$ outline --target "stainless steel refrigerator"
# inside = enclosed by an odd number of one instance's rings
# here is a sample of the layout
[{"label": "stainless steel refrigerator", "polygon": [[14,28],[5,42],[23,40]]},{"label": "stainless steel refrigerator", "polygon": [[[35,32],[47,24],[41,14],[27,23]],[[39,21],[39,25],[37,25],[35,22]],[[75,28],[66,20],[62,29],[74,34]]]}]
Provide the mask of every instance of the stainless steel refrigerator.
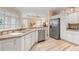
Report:
[{"label": "stainless steel refrigerator", "polygon": [[60,37],[60,18],[56,18],[54,19],[50,19],[49,26],[49,36],[52,38],[58,39],[59,41]]}]

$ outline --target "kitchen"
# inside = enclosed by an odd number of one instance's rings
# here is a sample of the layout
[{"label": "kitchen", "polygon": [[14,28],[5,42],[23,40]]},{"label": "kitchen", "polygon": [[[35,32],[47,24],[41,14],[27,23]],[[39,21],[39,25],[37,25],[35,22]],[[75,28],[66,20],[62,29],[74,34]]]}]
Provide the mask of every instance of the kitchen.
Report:
[{"label": "kitchen", "polygon": [[79,8],[77,7],[1,7],[0,10],[0,17],[1,15],[0,20],[0,51],[72,51],[77,50],[75,51],[79,50],[79,40],[78,40],[79,38],[78,33],[79,35],[78,29],[79,31],[79,18],[78,20],[79,12]]}]

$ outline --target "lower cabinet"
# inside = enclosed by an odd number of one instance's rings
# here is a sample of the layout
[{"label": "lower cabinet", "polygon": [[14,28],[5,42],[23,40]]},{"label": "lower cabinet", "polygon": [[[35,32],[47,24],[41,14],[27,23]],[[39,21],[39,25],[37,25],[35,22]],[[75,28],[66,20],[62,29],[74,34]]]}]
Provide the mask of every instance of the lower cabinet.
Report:
[{"label": "lower cabinet", "polygon": [[34,32],[36,33],[35,38],[35,42],[38,42],[38,31]]},{"label": "lower cabinet", "polygon": [[36,43],[36,32],[32,32],[32,38],[31,36],[32,46]]},{"label": "lower cabinet", "polygon": [[70,42],[73,42],[73,35],[72,37],[73,33],[72,31],[68,31],[67,33],[66,40]]},{"label": "lower cabinet", "polygon": [[0,41],[0,51],[23,51],[24,49],[24,37],[18,37],[20,38],[15,38],[3,40]]},{"label": "lower cabinet", "polygon": [[16,50],[19,51],[24,51],[24,36],[22,37],[16,38],[16,43],[15,41],[16,46]]},{"label": "lower cabinet", "polygon": [[37,31],[33,31],[35,32],[32,32],[25,36],[24,41],[24,49],[25,51],[29,51],[36,42],[38,42],[37,33],[38,35]]},{"label": "lower cabinet", "polygon": [[65,34],[68,34],[63,37],[65,37],[64,40],[65,40],[72,43],[79,45],[79,32],[73,31],[69,31]]},{"label": "lower cabinet", "polygon": [[0,43],[0,50],[3,51],[16,51],[16,46],[15,41],[17,40],[13,39],[5,39],[7,40],[2,40]]},{"label": "lower cabinet", "polygon": [[73,43],[78,44],[79,46],[79,33],[78,32],[74,32],[72,38],[73,36]]},{"label": "lower cabinet", "polygon": [[29,33],[24,36],[20,37],[18,37],[10,39],[1,40],[0,43],[0,51],[29,51],[36,42],[38,42],[38,31],[34,31],[34,32]]},{"label": "lower cabinet", "polygon": [[2,45],[0,40],[0,51],[2,51]]},{"label": "lower cabinet", "polygon": [[31,33],[27,35],[25,35],[24,40],[24,49],[25,51],[29,51],[30,50],[32,45],[32,41],[31,38],[32,34]]}]

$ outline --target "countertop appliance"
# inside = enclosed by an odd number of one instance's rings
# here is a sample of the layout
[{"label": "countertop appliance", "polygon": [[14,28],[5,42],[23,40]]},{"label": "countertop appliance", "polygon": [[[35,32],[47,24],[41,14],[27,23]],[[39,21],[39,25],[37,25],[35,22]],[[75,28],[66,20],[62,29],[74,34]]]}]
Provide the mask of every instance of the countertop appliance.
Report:
[{"label": "countertop appliance", "polygon": [[49,35],[51,38],[60,39],[60,18],[56,18],[54,19],[50,19],[49,26]]}]

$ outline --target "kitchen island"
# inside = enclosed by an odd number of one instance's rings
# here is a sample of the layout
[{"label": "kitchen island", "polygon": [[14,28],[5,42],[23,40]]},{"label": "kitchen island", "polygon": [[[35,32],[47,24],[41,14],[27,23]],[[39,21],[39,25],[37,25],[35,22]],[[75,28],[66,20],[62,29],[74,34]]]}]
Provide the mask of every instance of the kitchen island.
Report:
[{"label": "kitchen island", "polygon": [[[39,38],[38,39],[39,30],[46,30],[43,28],[34,28],[32,29],[28,29],[22,32],[17,32],[4,35],[1,35],[0,38],[0,51],[27,51],[31,50],[32,46],[36,43],[37,43]],[[41,38],[42,40],[42,37]],[[45,38],[44,37],[44,39],[45,39]]]}]

